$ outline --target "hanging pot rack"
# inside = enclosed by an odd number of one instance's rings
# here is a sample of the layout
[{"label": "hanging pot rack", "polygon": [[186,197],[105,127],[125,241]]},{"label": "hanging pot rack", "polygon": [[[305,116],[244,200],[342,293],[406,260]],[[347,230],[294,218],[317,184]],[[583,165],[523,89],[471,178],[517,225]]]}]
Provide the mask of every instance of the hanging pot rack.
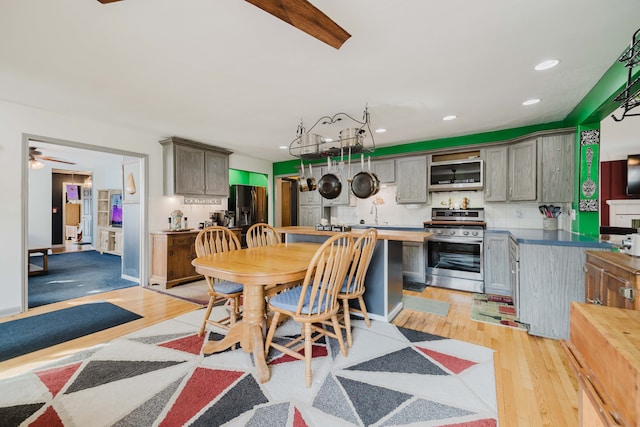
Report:
[{"label": "hanging pot rack", "polygon": [[[297,128],[296,136],[289,145],[289,153],[294,157],[304,160],[312,160],[330,157],[336,157],[347,151],[351,154],[368,153],[375,151],[375,141],[370,126],[370,116],[368,110],[368,105],[364,110],[362,120],[359,120],[346,113],[342,112],[337,113],[332,116],[321,116],[307,132],[302,120]],[[347,127],[354,130],[347,137],[341,136],[337,138],[326,138],[313,132],[317,125],[329,125],[344,121],[351,124]],[[371,140],[371,144],[367,147],[363,142],[368,135]]]},{"label": "hanging pot rack", "polygon": [[633,35],[630,45],[617,61],[624,64],[628,69],[627,85],[622,90],[613,100],[619,103],[624,110],[620,118],[615,117],[615,115],[610,116],[618,122],[629,116],[640,116],[638,112],[630,114],[629,111],[640,105],[640,75],[633,80],[634,68],[640,64],[640,28]]}]

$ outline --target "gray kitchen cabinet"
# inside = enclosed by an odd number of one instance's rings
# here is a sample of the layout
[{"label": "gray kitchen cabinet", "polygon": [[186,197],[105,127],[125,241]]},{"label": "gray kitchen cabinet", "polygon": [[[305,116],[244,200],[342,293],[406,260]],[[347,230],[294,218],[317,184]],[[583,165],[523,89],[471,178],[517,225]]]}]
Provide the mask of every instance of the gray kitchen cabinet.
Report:
[{"label": "gray kitchen cabinet", "polygon": [[314,226],[319,224],[322,217],[322,207],[319,205],[309,205],[305,206],[299,206],[299,211],[298,226]]},{"label": "gray kitchen cabinet", "polygon": [[517,143],[509,146],[509,201],[535,201],[537,197],[537,141],[534,139]]},{"label": "gray kitchen cabinet", "polygon": [[229,177],[228,158],[231,152],[220,148],[176,137],[172,137],[159,142],[163,145],[164,177],[164,195],[208,196],[229,197]]},{"label": "gray kitchen cabinet", "polygon": [[512,289],[513,304],[516,310],[516,315],[519,315],[520,309],[520,297],[519,264],[519,244],[514,238],[510,236],[509,241],[509,266],[510,282]]},{"label": "gray kitchen cabinet", "polygon": [[513,297],[513,291],[511,281],[509,258],[509,245],[510,235],[501,233],[485,233],[484,240],[484,293],[501,295]]},{"label": "gray kitchen cabinet", "polygon": [[507,201],[508,165],[508,146],[499,146],[487,148],[482,150],[482,157],[485,163],[485,170],[484,177],[485,181],[484,188],[484,200],[490,202],[503,202]]},{"label": "gray kitchen cabinet", "polygon": [[539,138],[538,147],[539,168],[538,179],[539,194],[538,201],[546,203],[573,202],[574,172],[574,133],[570,134],[546,136]]},{"label": "gray kitchen cabinet", "polygon": [[397,204],[420,203],[427,203],[428,199],[427,192],[428,174],[427,155],[419,156],[405,157],[396,159]]},{"label": "gray kitchen cabinet", "polygon": [[585,302],[584,267],[587,248],[576,246],[542,245],[519,243],[519,321],[529,324],[529,334],[556,339],[568,339],[570,324],[570,302],[575,301]]},{"label": "gray kitchen cabinet", "polygon": [[421,283],[425,283],[425,262],[424,243],[416,242],[403,242],[402,247],[403,252],[402,253],[403,278],[412,281]]},{"label": "gray kitchen cabinet", "polygon": [[378,160],[372,161],[372,167],[371,165],[372,172],[376,174],[381,183],[394,183],[396,180],[395,159],[386,159],[384,160]]}]

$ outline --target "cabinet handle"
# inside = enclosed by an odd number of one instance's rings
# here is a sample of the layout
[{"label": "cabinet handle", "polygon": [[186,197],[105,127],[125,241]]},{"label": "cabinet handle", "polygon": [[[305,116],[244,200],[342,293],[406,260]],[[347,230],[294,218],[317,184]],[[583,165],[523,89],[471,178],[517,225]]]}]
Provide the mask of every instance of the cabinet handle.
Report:
[{"label": "cabinet handle", "polygon": [[169,252],[169,256],[173,256],[173,250],[170,250]]},{"label": "cabinet handle", "polygon": [[587,301],[592,304],[597,305],[602,305],[602,301],[598,298],[594,299],[588,299],[587,297]]},{"label": "cabinet handle", "polygon": [[629,287],[620,287],[619,290],[620,295],[626,299],[632,302],[634,301],[634,289]]}]

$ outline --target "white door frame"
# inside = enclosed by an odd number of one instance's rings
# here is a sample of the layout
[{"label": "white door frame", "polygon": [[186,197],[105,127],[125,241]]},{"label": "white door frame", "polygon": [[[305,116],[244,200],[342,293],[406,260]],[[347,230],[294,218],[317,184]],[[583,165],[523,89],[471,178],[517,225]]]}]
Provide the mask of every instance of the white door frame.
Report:
[{"label": "white door frame", "polygon": [[25,133],[22,137],[22,210],[23,214],[20,220],[22,232],[21,246],[23,255],[21,312],[28,312],[28,264],[29,260],[27,252],[28,246],[28,196],[29,192],[28,171],[29,149],[31,142],[39,142],[99,152],[132,157],[140,159],[141,181],[138,187],[140,194],[140,214],[139,218],[140,224],[140,286],[148,282],[149,269],[148,238],[148,154],[137,153],[108,147],[99,146]]}]

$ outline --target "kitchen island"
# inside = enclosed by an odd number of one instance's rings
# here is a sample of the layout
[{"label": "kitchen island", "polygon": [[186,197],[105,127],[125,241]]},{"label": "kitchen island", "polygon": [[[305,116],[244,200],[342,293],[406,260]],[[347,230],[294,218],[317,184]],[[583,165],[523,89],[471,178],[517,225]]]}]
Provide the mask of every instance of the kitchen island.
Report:
[{"label": "kitchen island", "polygon": [[[378,239],[366,277],[365,282],[366,289],[364,298],[369,316],[374,319],[386,321],[391,321],[402,309],[403,272],[402,267],[402,242],[423,242],[430,237],[432,233],[421,231],[412,231],[392,229],[378,229]],[[292,226],[276,228],[278,232],[284,234],[286,242],[323,242],[329,237],[337,233],[336,231],[320,231],[312,227],[304,227]],[[349,233],[356,239],[364,232],[365,228],[353,228]]]}]

